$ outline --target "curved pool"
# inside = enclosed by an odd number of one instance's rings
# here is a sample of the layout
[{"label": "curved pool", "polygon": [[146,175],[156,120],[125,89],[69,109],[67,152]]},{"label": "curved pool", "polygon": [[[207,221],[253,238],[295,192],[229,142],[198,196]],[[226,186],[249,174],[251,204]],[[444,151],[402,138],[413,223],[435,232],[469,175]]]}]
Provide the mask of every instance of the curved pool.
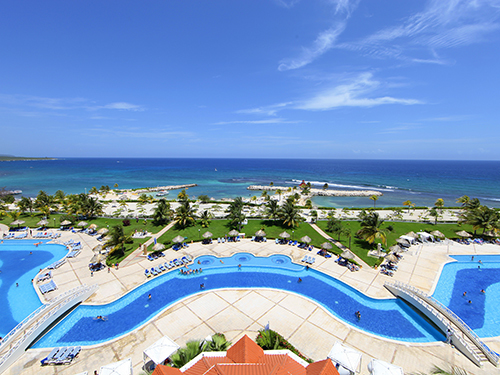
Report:
[{"label": "curved pool", "polygon": [[[397,299],[387,299],[383,300],[370,298],[334,278],[312,269],[293,263],[288,256],[276,255],[264,258],[245,253],[239,253],[227,258],[218,258],[211,256],[200,256],[189,268],[202,268],[202,273],[185,275],[175,271],[166,273],[151,280],[114,302],[104,305],[80,305],[55,327],[36,343],[35,347],[49,347],[71,345],[94,345],[120,337],[140,327],[172,304],[192,295],[211,290],[234,288],[269,288],[287,291],[301,295],[315,301],[336,317],[357,328],[366,332],[389,339],[412,342],[430,342],[443,340],[444,336],[432,325],[402,301]],[[93,320],[98,315],[107,316],[107,321]],[[359,310],[363,319],[358,320],[354,314]],[[200,290],[202,282],[206,288]],[[148,294],[152,295],[153,299],[148,299]]]}]

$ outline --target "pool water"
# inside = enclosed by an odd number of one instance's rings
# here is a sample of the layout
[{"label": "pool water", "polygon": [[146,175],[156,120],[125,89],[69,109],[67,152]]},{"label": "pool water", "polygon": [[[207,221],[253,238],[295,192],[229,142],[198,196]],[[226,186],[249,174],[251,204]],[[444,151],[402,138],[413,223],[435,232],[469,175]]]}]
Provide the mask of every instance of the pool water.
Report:
[{"label": "pool water", "polygon": [[[42,305],[34,289],[31,281],[38,274],[39,270],[62,258],[67,254],[67,250],[65,246],[53,244],[45,244],[46,241],[34,240],[5,240],[0,245],[0,336],[4,336],[9,332],[20,322],[35,310]],[[43,242],[37,246],[33,244]]]},{"label": "pool water", "polygon": [[[433,295],[439,301],[448,307],[454,312],[481,337],[489,337],[500,336],[500,292],[500,255],[488,255],[474,256],[474,260],[469,256],[452,256],[456,261],[445,265]],[[484,289],[485,293],[480,292]]]},{"label": "pool water", "polygon": [[[212,256],[204,256],[197,258],[190,268],[203,268],[202,274],[184,275],[174,271],[155,278],[112,303],[98,306],[80,305],[37,343],[35,347],[50,347],[68,345],[93,345],[119,337],[143,325],[170,305],[186,297],[200,292],[200,283],[205,285],[204,291],[228,288],[272,288],[296,293],[312,299],[323,306],[331,313],[349,324],[367,332],[394,340],[416,342],[430,342],[443,340],[444,336],[429,323],[400,300],[396,299],[379,300],[370,298],[341,282],[317,271],[292,263],[289,257],[282,255],[274,255],[267,258],[256,257],[251,254],[241,253],[228,258],[216,258]],[[94,320],[97,315],[107,316],[107,321]],[[362,318],[358,320],[354,314],[360,310]],[[151,299],[147,299],[149,294],[153,295]],[[298,282],[299,276],[303,282]]]}]

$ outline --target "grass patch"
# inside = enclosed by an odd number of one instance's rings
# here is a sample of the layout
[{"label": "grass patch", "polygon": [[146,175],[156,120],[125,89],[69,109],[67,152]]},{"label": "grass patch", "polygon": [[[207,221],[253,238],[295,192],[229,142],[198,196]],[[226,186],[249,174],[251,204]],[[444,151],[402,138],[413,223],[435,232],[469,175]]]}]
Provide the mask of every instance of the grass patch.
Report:
[{"label": "grass patch", "polygon": [[[457,238],[455,232],[463,230],[473,232],[471,225],[447,224],[436,224],[405,222],[395,222],[385,221],[381,228],[386,230],[387,236],[387,248],[396,244],[396,239],[405,234],[411,231],[417,232],[422,231],[430,231],[438,230],[444,234],[447,238]],[[371,244],[363,240],[354,237],[356,233],[361,227],[359,221],[342,221],[343,226],[350,229],[352,235],[350,249],[364,261],[372,267],[376,265],[380,264],[380,260],[367,255],[369,251],[377,247],[378,240]],[[333,239],[338,239],[339,236],[326,232],[327,221],[318,221],[317,225],[328,234],[331,234]],[[345,236],[340,236],[340,242],[349,248],[349,238]],[[387,226],[392,226],[394,230],[388,231]]]}]

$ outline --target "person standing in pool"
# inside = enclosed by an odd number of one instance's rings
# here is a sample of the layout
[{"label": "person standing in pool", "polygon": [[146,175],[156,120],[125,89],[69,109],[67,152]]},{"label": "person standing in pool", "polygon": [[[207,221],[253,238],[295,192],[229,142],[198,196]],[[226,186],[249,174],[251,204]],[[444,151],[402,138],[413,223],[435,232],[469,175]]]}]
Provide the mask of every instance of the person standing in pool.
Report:
[{"label": "person standing in pool", "polygon": [[361,316],[361,315],[360,311],[356,311],[355,314],[358,320],[360,320]]},{"label": "person standing in pool", "polygon": [[151,294],[149,294],[148,297],[149,301],[151,298]]}]

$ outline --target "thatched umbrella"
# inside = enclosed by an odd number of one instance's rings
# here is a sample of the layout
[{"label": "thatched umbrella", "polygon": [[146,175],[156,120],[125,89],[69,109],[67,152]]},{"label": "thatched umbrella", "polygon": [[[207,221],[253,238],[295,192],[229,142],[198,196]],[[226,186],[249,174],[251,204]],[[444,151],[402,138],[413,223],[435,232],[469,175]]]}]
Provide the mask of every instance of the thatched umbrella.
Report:
[{"label": "thatched umbrella", "polygon": [[354,259],[355,257],[355,256],[350,250],[346,250],[342,252],[341,257],[345,258],[346,259]]},{"label": "thatched umbrella", "polygon": [[103,245],[101,244],[98,245],[93,248],[94,253],[95,252],[99,252],[103,249]]},{"label": "thatched umbrella", "polygon": [[76,225],[83,228],[84,227],[85,227],[88,223],[84,221],[81,221]]},{"label": "thatched umbrella", "polygon": [[102,263],[105,258],[102,254],[96,253],[92,258],[89,263],[92,264],[97,264]]},{"label": "thatched umbrella", "polygon": [[202,236],[203,238],[207,239],[212,237],[214,235],[210,232],[209,231],[205,232]]},{"label": "thatched umbrella", "polygon": [[311,242],[311,238],[306,235],[307,236],[305,236],[301,238],[301,242],[307,243],[307,244]]},{"label": "thatched umbrella", "polygon": [[396,245],[394,245],[389,248],[390,253],[391,252],[394,253],[398,253],[403,251],[403,250],[400,246]]},{"label": "thatched umbrella", "polygon": [[101,235],[106,234],[110,231],[106,228],[102,228],[96,232]]},{"label": "thatched umbrella", "polygon": [[498,237],[498,233],[496,233],[496,232],[492,230],[493,231],[487,231],[483,233],[484,236],[493,237]]},{"label": "thatched umbrella", "polygon": [[327,250],[332,249],[333,247],[331,243],[329,242],[323,242],[325,243],[321,244],[321,248]]},{"label": "thatched umbrella", "polygon": [[25,221],[21,220],[16,220],[12,222],[11,225],[20,225],[25,223]]},{"label": "thatched umbrella", "polygon": [[399,260],[396,256],[396,255],[392,253],[388,255],[384,258],[388,261],[393,262],[398,262]]},{"label": "thatched umbrella", "polygon": [[398,244],[403,246],[408,247],[410,246],[410,242],[406,239],[402,238],[397,238],[396,241]]},{"label": "thatched umbrella", "polygon": [[433,231],[430,234],[436,237],[443,238],[445,238],[445,235],[441,232],[437,230]]},{"label": "thatched umbrella", "polygon": [[184,241],[184,237],[183,237],[179,235],[175,237],[172,241],[175,243],[182,243]]},{"label": "thatched umbrella", "polygon": [[64,226],[71,225],[71,221],[67,220],[63,220],[65,221],[61,222],[61,225]]},{"label": "thatched umbrella", "polygon": [[44,219],[40,220],[37,224],[39,226],[46,226],[48,224],[48,220]]},{"label": "thatched umbrella", "polygon": [[287,239],[285,238],[290,238],[291,235],[289,234],[285,231],[283,232],[280,234],[279,233],[279,237],[283,238]]},{"label": "thatched umbrella", "polygon": [[415,238],[416,239],[420,238],[419,237],[415,232],[412,231],[408,233],[407,232],[406,236]]},{"label": "thatched umbrella", "polygon": [[89,229],[95,230],[98,226],[94,223],[89,225]]},{"label": "thatched umbrella", "polygon": [[260,230],[256,232],[255,235],[255,236],[260,237],[265,237],[266,235],[266,233],[262,230]]},{"label": "thatched umbrella", "polygon": [[165,249],[165,245],[161,243],[157,243],[151,248],[155,251],[160,251]]},{"label": "thatched umbrella", "polygon": [[240,233],[236,230],[234,229],[232,230],[227,234],[231,237],[238,236],[239,234]]},{"label": "thatched umbrella", "polygon": [[473,236],[467,232],[463,230],[455,233],[457,234],[457,235],[463,238],[469,238]]}]

